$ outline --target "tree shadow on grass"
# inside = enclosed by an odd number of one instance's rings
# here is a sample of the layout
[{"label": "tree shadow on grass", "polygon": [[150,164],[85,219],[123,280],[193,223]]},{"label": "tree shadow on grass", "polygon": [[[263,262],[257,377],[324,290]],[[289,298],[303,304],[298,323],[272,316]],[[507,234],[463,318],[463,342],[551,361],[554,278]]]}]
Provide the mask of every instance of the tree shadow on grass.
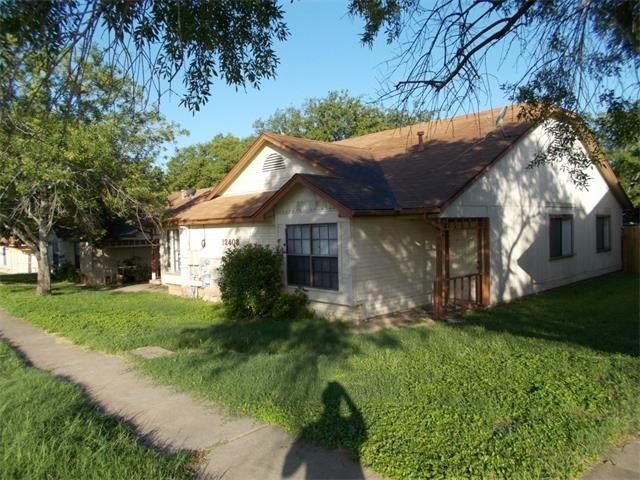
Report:
[{"label": "tree shadow on grass", "polygon": [[37,280],[37,274],[33,273],[34,274],[0,274],[0,283],[7,284],[31,284],[35,285]]},{"label": "tree shadow on grass", "polygon": [[560,342],[582,346],[605,353],[619,353],[634,356],[640,355],[638,330],[639,310],[639,275],[617,273],[581,282],[517,300],[511,303],[469,315],[465,319],[465,323],[454,327],[478,326],[485,330],[507,333],[518,336]]},{"label": "tree shadow on grass", "polygon": [[296,320],[273,320],[269,319],[253,321],[225,321],[203,328],[196,328],[186,329],[181,332],[177,345],[181,348],[211,348],[217,351],[221,350],[249,354],[265,354],[285,353],[297,350],[301,350],[311,354],[333,356],[355,353],[355,348],[352,342],[348,341],[348,324],[340,322],[330,322],[317,317]]}]

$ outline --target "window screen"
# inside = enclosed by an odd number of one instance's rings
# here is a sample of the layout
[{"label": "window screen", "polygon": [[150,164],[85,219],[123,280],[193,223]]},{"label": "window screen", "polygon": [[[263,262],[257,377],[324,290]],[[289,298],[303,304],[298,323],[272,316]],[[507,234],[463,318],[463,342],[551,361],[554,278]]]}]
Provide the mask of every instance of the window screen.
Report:
[{"label": "window screen", "polygon": [[550,258],[559,258],[573,255],[573,221],[572,216],[552,216],[550,219]]},{"label": "window screen", "polygon": [[610,217],[608,216],[596,216],[596,248],[598,252],[603,252],[611,250]]},{"label": "window screen", "polygon": [[288,285],[303,286],[332,290],[339,290],[338,253],[338,247],[337,224],[315,224],[287,225],[286,230],[287,274],[287,281]]}]

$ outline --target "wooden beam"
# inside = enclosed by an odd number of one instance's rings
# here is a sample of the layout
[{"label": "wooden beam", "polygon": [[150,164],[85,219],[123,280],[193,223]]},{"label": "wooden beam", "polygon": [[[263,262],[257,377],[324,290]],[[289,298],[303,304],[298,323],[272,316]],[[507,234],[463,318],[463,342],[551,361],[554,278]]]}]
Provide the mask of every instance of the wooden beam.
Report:
[{"label": "wooden beam", "polygon": [[482,294],[483,262],[483,251],[482,247],[483,241],[483,236],[482,223],[479,219],[475,224],[476,230],[476,239],[477,261],[477,271],[478,275],[477,280],[478,285],[476,287],[476,296],[475,301],[477,304],[481,304],[483,298]]},{"label": "wooden beam", "polygon": [[445,307],[449,304],[450,288],[450,240],[449,229],[447,225],[444,231],[444,294],[444,305]]},{"label": "wooden beam", "polygon": [[443,297],[443,261],[444,239],[444,229],[442,224],[433,222],[436,229],[436,254],[435,277],[433,295],[433,312],[434,320],[441,320],[443,313],[443,307],[442,303]]},{"label": "wooden beam", "polygon": [[483,222],[482,234],[483,232],[482,251],[483,260],[482,262],[483,266],[482,275],[482,306],[488,306],[490,302],[490,241],[489,220],[487,217]]}]

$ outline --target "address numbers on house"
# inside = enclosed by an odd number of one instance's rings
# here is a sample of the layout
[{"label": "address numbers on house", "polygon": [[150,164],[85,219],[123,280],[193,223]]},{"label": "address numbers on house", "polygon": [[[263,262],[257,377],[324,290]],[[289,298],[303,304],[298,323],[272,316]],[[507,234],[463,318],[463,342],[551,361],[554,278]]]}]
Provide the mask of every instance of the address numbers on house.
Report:
[{"label": "address numbers on house", "polygon": [[224,247],[238,247],[240,244],[240,239],[238,238],[226,238],[222,240],[222,242]]}]

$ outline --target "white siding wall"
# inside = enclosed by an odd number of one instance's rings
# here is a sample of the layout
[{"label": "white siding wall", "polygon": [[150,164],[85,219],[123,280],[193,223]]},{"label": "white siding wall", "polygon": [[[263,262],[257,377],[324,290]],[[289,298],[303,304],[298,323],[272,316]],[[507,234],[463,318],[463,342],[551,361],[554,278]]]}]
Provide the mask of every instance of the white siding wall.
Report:
[{"label": "white siding wall", "polygon": [[[486,217],[490,218],[491,302],[496,303],[600,274],[621,269],[620,239],[622,222],[621,208],[598,171],[593,166],[589,172],[592,179],[587,190],[580,190],[572,184],[568,175],[555,166],[526,169],[527,165],[548,140],[544,127],[538,127],[530,135],[518,142],[512,150],[444,211],[444,217]],[[550,261],[549,232],[549,216],[553,214],[569,214],[573,216],[574,256]],[[611,215],[611,252],[596,253],[596,215]]]},{"label": "white siding wall", "polygon": [[[223,193],[224,196],[229,195],[238,195],[278,190],[283,185],[296,173],[320,173],[306,162],[299,160],[283,151],[268,146],[263,148],[238,176],[234,181]],[[265,158],[269,155],[275,153],[280,154],[284,159],[284,167],[286,168],[267,172],[263,172],[263,166]]]},{"label": "white siding wall", "polygon": [[362,318],[403,310],[431,303],[434,277],[435,253],[435,231],[423,217],[371,217],[367,218],[355,218],[352,223],[353,247],[351,253],[353,266],[355,304],[360,308]]},{"label": "white siding wall", "polygon": [[[353,308],[351,244],[351,232],[349,219],[339,217],[336,209],[316,194],[302,187],[298,187],[293,190],[277,205],[273,214],[263,222],[259,223],[231,225],[180,227],[180,272],[166,271],[166,252],[162,245],[162,282],[170,287],[172,293],[193,297],[200,297],[214,301],[219,299],[219,290],[216,283],[218,275],[217,270],[225,250],[237,242],[239,246],[249,243],[257,243],[284,247],[286,240],[286,226],[294,224],[327,223],[338,223],[338,233],[339,291],[334,291],[312,288],[305,288],[312,307],[321,314],[341,318],[358,318],[359,311]],[[201,247],[204,238],[206,247]]]},{"label": "white siding wall", "polygon": [[353,312],[353,302],[351,244],[351,227],[349,219],[339,217],[336,208],[314,193],[303,187],[295,187],[275,208],[275,221],[277,232],[277,240],[279,244],[285,245],[286,237],[286,226],[294,224],[329,223],[337,223],[338,229],[338,247],[339,291],[334,291],[311,288],[304,288],[311,302],[311,306],[321,314],[343,318],[357,317],[357,312]]},{"label": "white siding wall", "polygon": [[23,273],[32,273],[37,272],[37,262],[35,257],[33,254],[27,253],[17,248],[5,246],[0,246],[0,273],[14,274]]},{"label": "white siding wall", "polygon": [[225,250],[235,245],[240,246],[252,243],[276,246],[275,231],[272,219],[261,223],[229,225],[221,225],[184,227],[180,227],[180,264],[181,268],[179,272],[166,271],[166,258],[163,247],[162,266],[163,270],[161,276],[163,284],[176,286],[171,292],[193,297],[203,297],[208,300],[217,300],[219,296],[219,290],[217,285],[218,269]]}]

